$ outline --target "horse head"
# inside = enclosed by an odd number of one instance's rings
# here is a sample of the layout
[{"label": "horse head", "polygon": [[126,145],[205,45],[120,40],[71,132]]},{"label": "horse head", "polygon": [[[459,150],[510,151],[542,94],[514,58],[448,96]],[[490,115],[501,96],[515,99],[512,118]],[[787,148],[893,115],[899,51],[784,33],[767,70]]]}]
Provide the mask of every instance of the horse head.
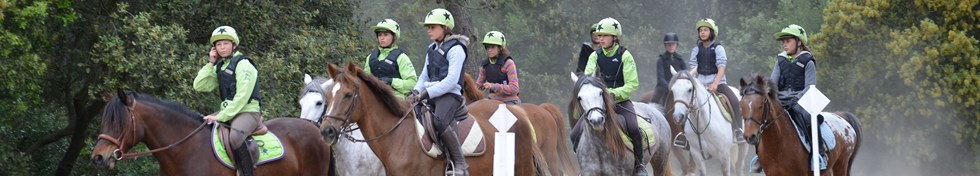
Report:
[{"label": "horse head", "polygon": [[[321,136],[330,143],[336,142],[343,129],[353,123],[356,123],[363,112],[355,107],[365,107],[361,104],[360,89],[361,82],[352,75],[350,68],[346,70],[330,63],[328,71],[334,81],[333,85],[331,86],[324,99],[328,101],[327,106],[323,115],[324,119],[320,122]],[[353,67],[352,64],[348,64],[348,67]]]},{"label": "horse head", "polygon": [[122,158],[122,154],[138,143],[142,137],[142,129],[135,126],[137,117],[135,95],[119,90],[116,95],[106,94],[107,103],[103,110],[102,116],[101,133],[93,149],[91,157],[93,165],[101,169],[113,169],[116,161]]},{"label": "horse head", "polygon": [[[615,117],[615,112],[613,107],[615,104],[612,97],[608,92],[604,83],[599,76],[587,75],[582,75],[581,77],[571,74],[571,78],[575,85],[573,89],[572,99],[569,109],[575,111],[570,113],[569,115],[578,114],[580,119],[584,117],[593,129],[597,131],[603,131],[606,125],[611,125],[612,123],[607,124],[606,122],[607,118]],[[614,123],[618,121],[611,120]]]},{"label": "horse head", "polygon": [[706,90],[696,81],[691,73],[686,71],[677,72],[672,67],[670,72],[674,75],[670,82],[670,90],[673,95],[674,101],[674,111],[673,116],[679,119],[686,115],[693,113],[698,113],[701,104],[708,101],[698,101],[702,98],[699,96],[707,96],[708,94]]},{"label": "horse head", "polygon": [[322,121],[326,111],[327,95],[327,91],[335,82],[331,79],[320,77],[313,78],[307,74],[304,77],[304,82],[305,86],[300,93],[299,100],[298,102],[301,108],[301,113],[300,118],[308,120],[318,124]]},{"label": "horse head", "polygon": [[744,121],[753,123],[746,123],[743,135],[749,144],[755,145],[759,144],[762,132],[769,128],[781,113],[776,113],[775,109],[781,109],[779,105],[775,104],[776,95],[777,91],[773,84],[769,83],[767,78],[760,75],[755,75],[750,80],[740,79],[740,86],[744,89],[741,93],[742,97],[739,104],[742,109],[742,116]]}]

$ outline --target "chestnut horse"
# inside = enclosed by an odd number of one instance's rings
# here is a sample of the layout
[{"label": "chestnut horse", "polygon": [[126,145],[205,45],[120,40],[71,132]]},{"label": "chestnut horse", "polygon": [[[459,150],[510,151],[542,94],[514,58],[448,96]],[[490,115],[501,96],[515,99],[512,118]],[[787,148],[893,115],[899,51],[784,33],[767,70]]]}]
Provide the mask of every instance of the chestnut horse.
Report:
[{"label": "chestnut horse", "polygon": [[[158,162],[161,175],[235,175],[236,171],[224,166],[216,157],[212,149],[210,125],[205,125],[201,115],[179,104],[143,94],[126,93],[120,90],[116,96],[107,96],[108,101],[102,112],[101,133],[93,148],[91,159],[93,164],[100,169],[113,169],[117,160],[130,159],[151,153]],[[276,133],[282,142],[285,156],[278,160],[259,165],[255,171],[255,175],[308,175],[312,176],[327,175],[329,163],[329,146],[318,136],[317,126],[307,121],[295,118],[278,118],[265,122],[270,132]],[[129,153],[131,148],[141,142],[153,150],[142,153]]]},{"label": "chestnut horse", "polygon": [[[776,85],[770,82],[768,77],[757,75],[749,80],[741,79],[740,84],[743,89],[740,104],[743,110],[743,117],[747,123],[744,134],[748,143],[757,146],[759,162],[767,175],[812,175],[810,153],[806,151],[800,140],[788,113],[784,109],[778,101]],[[828,161],[827,160],[828,169],[821,172],[821,175],[845,176],[850,174],[851,167],[860,145],[862,132],[859,122],[855,116],[848,112],[836,112],[831,114],[821,113],[825,117],[825,122],[833,131],[837,145],[827,153]]]},{"label": "chestnut horse", "polygon": [[[526,113],[535,133],[537,146],[542,151],[551,175],[579,175],[578,166],[573,159],[568,139],[568,133],[565,127],[565,120],[560,110],[556,105],[549,103],[543,103],[539,105],[528,103],[522,103],[519,107],[523,109]],[[463,94],[466,104],[471,104],[477,101],[486,99],[484,92],[476,87],[477,84],[468,73],[463,75],[465,84]]]},{"label": "chestnut horse", "polygon": [[[328,70],[335,82],[329,89],[326,112],[320,126],[322,137],[329,142],[335,142],[346,127],[351,124],[356,123],[362,131],[368,144],[383,163],[388,175],[444,175],[446,163],[445,157],[435,158],[430,157],[420,148],[420,144],[414,124],[416,120],[408,102],[397,98],[390,87],[363,71],[354,64],[348,63],[345,70],[330,64]],[[488,146],[484,154],[465,158],[470,165],[469,173],[473,175],[493,175],[494,157],[495,129],[487,119],[496,111],[500,102],[496,101],[480,101],[469,105],[469,111],[481,128]],[[519,175],[535,175],[540,174],[536,163],[543,162],[540,151],[535,147],[531,137],[530,127],[520,109],[507,107],[519,118],[512,128],[516,135],[514,174]]]}]

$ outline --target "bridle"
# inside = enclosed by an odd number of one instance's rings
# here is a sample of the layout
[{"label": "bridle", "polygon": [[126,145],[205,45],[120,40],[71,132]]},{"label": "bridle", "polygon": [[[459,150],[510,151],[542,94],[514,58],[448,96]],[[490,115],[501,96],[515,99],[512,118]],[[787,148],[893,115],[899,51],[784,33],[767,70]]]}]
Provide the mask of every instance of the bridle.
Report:
[{"label": "bridle", "polygon": [[750,121],[760,126],[759,130],[758,130],[752,135],[760,136],[765,130],[769,128],[773,125],[775,121],[780,119],[787,114],[783,113],[780,113],[779,116],[773,117],[769,116],[771,115],[771,107],[769,98],[754,92],[745,95],[759,95],[764,97],[763,108],[763,113],[762,117],[763,117],[761,121],[757,120],[754,118],[746,118]]},{"label": "bridle", "polygon": [[[359,104],[360,99],[360,95],[359,86],[356,84],[354,84],[354,94],[351,106],[348,107],[347,111],[344,116],[339,116],[329,115],[325,112],[327,108],[325,108],[320,119],[321,124],[325,118],[328,118],[344,122],[341,129],[341,134],[343,134],[345,138],[354,142],[367,142],[379,139],[392,133],[396,128],[402,124],[409,114],[411,114],[411,111],[405,112],[405,114],[401,117],[397,123],[384,133],[381,134],[381,135],[366,139],[357,139],[351,135],[352,131],[359,129],[353,127],[350,122],[350,118],[354,112],[355,107]],[[412,103],[411,107],[415,106],[419,103]]]},{"label": "bridle", "polygon": [[[128,132],[132,132],[131,136],[135,137],[136,129],[136,122],[137,118],[135,117],[134,108],[133,106],[126,106],[129,114],[131,125],[124,127],[131,130],[124,129],[122,134],[117,138],[111,136],[104,133],[98,135],[98,140],[105,140],[119,147],[114,150],[110,156],[118,161],[124,159],[136,159],[140,157],[147,156],[151,154],[169,149],[185,141],[198,132],[208,123],[203,123],[194,130],[189,134],[180,140],[167,146],[143,152],[131,153],[127,153],[124,146],[126,141]],[[124,139],[121,141],[118,139]],[[137,141],[134,138],[133,141]],[[135,99],[134,102],[135,105]]]}]

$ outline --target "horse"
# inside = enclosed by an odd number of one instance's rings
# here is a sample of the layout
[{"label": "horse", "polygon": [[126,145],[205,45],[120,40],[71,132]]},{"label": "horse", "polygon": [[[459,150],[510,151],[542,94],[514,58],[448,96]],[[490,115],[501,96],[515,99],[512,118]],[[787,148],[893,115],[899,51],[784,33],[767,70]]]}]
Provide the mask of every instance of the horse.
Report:
[{"label": "horse", "polygon": [[[526,112],[529,121],[533,128],[536,136],[535,141],[539,149],[543,152],[545,160],[548,166],[549,173],[553,175],[579,175],[578,170],[569,148],[568,133],[565,127],[565,120],[560,110],[556,105],[549,103],[543,103],[539,105],[528,103],[522,103],[518,106]],[[464,75],[464,87],[463,95],[466,104],[471,104],[475,102],[487,99],[483,91],[477,88],[475,82],[468,73]]]},{"label": "horse", "polygon": [[[571,115],[579,114],[586,121],[588,128],[583,124],[583,129],[577,148],[577,155],[582,175],[634,175],[634,156],[629,152],[625,140],[621,135],[623,131],[614,109],[616,105],[600,77],[589,75],[579,77],[572,73],[571,78],[575,84],[570,102],[568,107]],[[646,120],[640,120],[648,123],[653,130],[654,142],[646,151],[642,160],[652,167],[654,175],[671,175],[668,159],[671,145],[669,141],[670,137],[669,125],[660,107],[654,104],[634,102],[634,108],[638,118],[650,118]]]},{"label": "horse", "polygon": [[[671,68],[674,77],[670,81],[670,89],[674,99],[674,118],[686,118],[687,124],[684,129],[690,150],[689,154],[699,175],[706,175],[706,169],[705,160],[717,157],[721,163],[722,174],[726,176],[731,175],[744,175],[745,158],[749,147],[746,143],[735,143],[731,122],[725,119],[719,102],[705,87],[696,81],[690,72],[684,71],[678,72]],[[738,91],[733,87],[729,87],[733,90]]]},{"label": "horse", "polygon": [[[446,162],[445,157],[433,158],[416,146],[421,146],[416,129],[416,120],[408,102],[395,97],[391,88],[382,82],[364,72],[353,63],[348,63],[345,69],[332,64],[328,66],[328,71],[335,83],[326,90],[330,90],[327,96],[328,106],[320,126],[322,139],[334,143],[348,124],[357,124],[367,139],[364,139],[380,159],[386,170],[386,175],[444,175]],[[514,175],[532,175],[543,174],[536,164],[543,163],[541,151],[534,147],[529,126],[522,110],[507,107],[518,119],[511,128],[515,135]],[[488,147],[482,155],[466,157],[470,166],[469,173],[476,175],[492,175],[494,166],[495,127],[491,126],[488,119],[501,103],[490,101],[479,101],[468,106],[471,115],[481,128]]]},{"label": "horse", "polygon": [[[748,122],[744,134],[748,143],[757,146],[760,163],[767,175],[812,175],[810,153],[806,151],[800,140],[788,113],[784,109],[778,101],[777,97],[778,91],[775,84],[771,83],[768,77],[757,75],[751,80],[740,79],[740,84],[743,89],[740,105],[743,109],[743,118]],[[848,112],[835,112],[836,115],[824,115],[825,121],[834,134],[837,145],[827,153],[828,157],[828,169],[822,171],[821,175],[845,176],[850,174],[851,167],[863,138],[860,124],[856,116]]]},{"label": "horse", "polygon": [[[132,159],[150,154],[157,160],[161,175],[235,175],[236,171],[222,164],[214,154],[211,141],[212,129],[203,120],[200,114],[192,111],[182,105],[170,101],[158,99],[149,95],[124,92],[120,89],[115,96],[107,95],[107,103],[104,107],[101,117],[101,133],[92,150],[91,161],[98,169],[114,169],[116,161],[124,159]],[[329,171],[329,146],[319,137],[316,125],[296,118],[278,118],[264,122],[269,130],[277,134],[285,150],[283,158],[260,165],[255,170],[255,175],[326,175]],[[153,150],[137,153],[130,153],[129,149],[141,142]]]},{"label": "horse", "polygon": [[[681,164],[682,176],[694,172],[693,161],[688,157],[689,155],[685,153],[686,147],[675,146],[671,149],[671,153],[675,158]],[[666,93],[666,97],[664,102],[654,102],[657,100],[653,100],[653,96],[655,92],[655,91],[648,91],[641,95],[639,102],[647,103],[658,104],[662,106],[664,110],[664,114],[673,114],[673,103],[666,103],[669,102],[673,102],[673,96],[668,90]],[[676,136],[685,130],[680,124],[682,121],[678,118],[671,118],[675,116],[665,115],[666,120],[667,120],[670,127],[670,136]]]},{"label": "horse", "polygon": [[[342,139],[332,146],[334,156],[336,160],[344,162],[334,162],[336,168],[335,172],[339,175],[356,175],[360,176],[381,175],[386,175],[380,160],[371,150],[367,144],[362,142],[360,143],[347,139]],[[309,75],[304,75],[304,82],[305,85],[299,96],[299,104],[301,108],[301,114],[300,118],[308,120],[316,124],[320,124],[320,118],[325,112],[327,87],[333,84],[333,80],[327,78],[319,77],[314,78]],[[356,128],[348,134],[354,138],[364,138],[361,130]]]}]

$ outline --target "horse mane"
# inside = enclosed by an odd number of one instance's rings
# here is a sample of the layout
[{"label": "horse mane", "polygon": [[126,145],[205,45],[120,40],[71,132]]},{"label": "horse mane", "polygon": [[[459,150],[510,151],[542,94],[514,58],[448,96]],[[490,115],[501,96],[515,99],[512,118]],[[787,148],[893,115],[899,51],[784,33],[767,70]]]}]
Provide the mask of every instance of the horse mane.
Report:
[{"label": "horse mane", "polygon": [[463,95],[466,100],[465,99],[466,104],[467,104],[487,98],[484,96],[483,91],[476,87],[478,86],[472,77],[469,73],[464,73],[463,78],[464,76],[464,80]]},{"label": "horse mane", "polygon": [[[126,91],[125,94],[127,97],[145,104],[165,109],[164,113],[168,113],[167,116],[171,116],[176,115],[185,117],[193,121],[201,123],[204,122],[201,114],[191,110],[183,105],[167,100],[162,100],[147,94],[137,93]],[[126,124],[129,119],[127,112],[129,107],[121,100],[119,96],[113,96],[107,103],[103,111],[103,127],[112,124],[119,127],[111,130],[123,130],[122,125]]]},{"label": "horse mane", "polygon": [[569,105],[570,116],[575,115],[580,115],[582,110],[580,104],[577,100],[577,94],[585,84],[596,86],[602,90],[601,94],[605,105],[605,116],[607,119],[604,125],[606,130],[603,130],[605,138],[607,144],[611,145],[610,149],[613,154],[617,156],[626,156],[626,152],[625,150],[626,146],[620,136],[621,128],[618,120],[616,119],[617,115],[615,111],[615,104],[614,97],[612,97],[607,93],[608,89],[601,78],[597,72],[595,76],[586,74],[580,75],[574,86],[572,94],[572,98]]},{"label": "horse mane", "polygon": [[[402,105],[405,103],[402,99],[398,98],[394,95],[394,90],[389,86],[383,82],[379,80],[373,76],[366,73],[361,69],[357,67],[354,63],[348,61],[348,71],[353,73],[360,79],[365,83],[366,87],[374,93],[381,101],[390,112],[396,115],[401,115],[405,114],[406,110],[406,106]],[[349,79],[348,77],[344,76],[345,72],[341,72],[339,78],[344,79]]]}]

